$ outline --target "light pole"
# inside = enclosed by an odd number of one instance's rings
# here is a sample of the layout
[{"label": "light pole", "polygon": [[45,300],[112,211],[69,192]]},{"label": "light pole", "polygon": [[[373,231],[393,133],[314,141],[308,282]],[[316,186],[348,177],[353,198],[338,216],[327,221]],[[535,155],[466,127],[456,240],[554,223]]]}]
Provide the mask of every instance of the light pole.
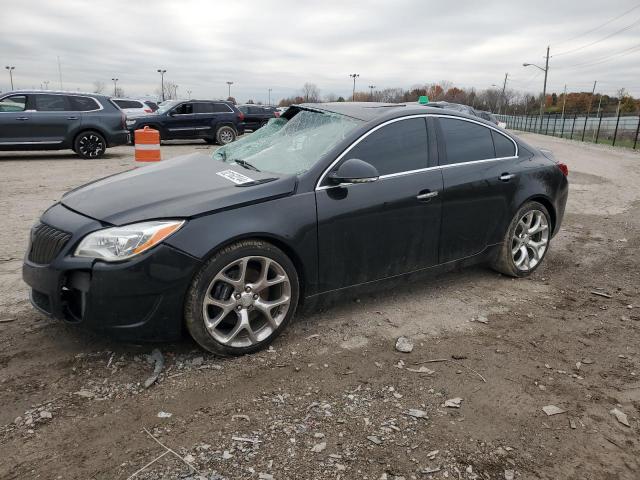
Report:
[{"label": "light pole", "polygon": [[6,66],[5,68],[9,71],[11,87],[11,90],[15,89],[14,88],[13,81],[12,72],[15,68],[15,66]]},{"label": "light pole", "polygon": [[43,82],[44,86],[44,89],[48,90],[48,84],[50,83],[48,80]]},{"label": "light pole", "polygon": [[231,96],[230,92],[231,86],[235,82],[231,81],[228,81],[226,82],[228,86],[228,98],[232,97]]},{"label": "light pole", "polygon": [[373,101],[373,90],[377,87],[374,85],[369,85],[368,87],[370,90],[370,101]]},{"label": "light pole", "polygon": [[[500,114],[504,102],[504,98],[507,81],[509,73],[507,73],[506,72],[504,81],[501,95],[499,99],[499,103],[498,114]],[[505,109],[505,115],[506,113],[506,107]]]},{"label": "light pole", "polygon": [[269,88],[268,91],[268,104],[270,107],[271,103],[271,96],[272,88]]},{"label": "light pole", "polygon": [[187,90],[187,95],[188,99],[191,99],[191,96],[192,90]]},{"label": "light pole", "polygon": [[166,100],[165,99],[164,80],[164,74],[165,74],[167,70],[165,69],[157,69],[157,72],[161,74],[161,83],[162,101]]},{"label": "light pole", "polygon": [[547,80],[549,65],[549,54],[550,46],[547,47],[545,69],[535,64],[527,63],[523,63],[523,67],[533,66],[539,69],[544,72],[544,79],[542,99],[540,109],[540,132],[542,129],[542,119],[544,114],[544,110],[546,102],[546,92]]},{"label": "light pole", "polygon": [[353,88],[352,97],[352,101],[355,101],[355,87],[356,77],[357,79],[360,75],[356,73],[352,73],[354,74],[349,74],[349,77],[353,78]]},{"label": "light pole", "polygon": [[112,80],[114,83],[114,97],[117,97],[117,83],[119,79],[117,78],[112,78]]}]

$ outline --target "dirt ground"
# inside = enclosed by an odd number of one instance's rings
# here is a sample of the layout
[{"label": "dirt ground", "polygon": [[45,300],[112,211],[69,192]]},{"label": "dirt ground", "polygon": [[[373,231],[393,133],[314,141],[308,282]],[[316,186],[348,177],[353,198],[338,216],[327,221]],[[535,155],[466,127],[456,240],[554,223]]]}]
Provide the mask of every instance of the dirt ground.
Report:
[{"label": "dirt ground", "polygon": [[[189,339],[177,344],[124,345],[93,336],[37,314],[27,302],[27,289],[21,280],[21,263],[30,226],[41,212],[71,187],[133,166],[131,146],[113,149],[100,161],[81,161],[69,153],[0,153],[0,209],[5,224],[0,233],[0,479],[131,479],[160,479],[532,479],[639,479],[640,467],[640,153],[522,133],[531,144],[548,148],[569,165],[571,189],[565,222],[541,268],[528,279],[513,280],[479,267],[357,298],[347,297],[328,308],[303,314],[270,350],[242,358],[220,359],[204,353]],[[143,385],[154,369],[149,356],[157,347],[166,361],[157,382],[146,390]],[[195,143],[162,146],[164,159],[209,146]],[[398,353],[393,345],[400,334],[410,338],[415,346],[411,353]],[[564,413],[548,416],[541,407],[556,405]]]}]

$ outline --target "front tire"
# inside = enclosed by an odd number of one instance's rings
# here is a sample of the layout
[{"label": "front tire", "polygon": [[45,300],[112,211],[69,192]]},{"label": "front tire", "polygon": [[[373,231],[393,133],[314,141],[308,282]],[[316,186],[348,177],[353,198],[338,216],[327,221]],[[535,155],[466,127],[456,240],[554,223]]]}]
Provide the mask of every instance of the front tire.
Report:
[{"label": "front tire", "polygon": [[97,132],[93,131],[87,131],[79,134],[75,139],[73,149],[80,157],[87,159],[92,159],[101,157],[105,153],[107,144],[103,136]]},{"label": "front tire", "polygon": [[203,348],[213,353],[226,356],[252,353],[266,347],[284,330],[295,314],[299,296],[299,280],[294,264],[279,248],[260,240],[245,240],[233,244],[221,250],[205,263],[194,279],[187,295],[185,306],[186,326],[194,340]]},{"label": "front tire", "polygon": [[220,145],[225,145],[231,143],[236,140],[237,135],[235,130],[229,126],[221,126],[216,132],[216,142]]},{"label": "front tire", "polygon": [[491,267],[503,274],[513,277],[527,277],[540,266],[548,250],[551,233],[551,223],[549,213],[545,206],[538,202],[532,201],[523,205],[514,216],[506,233],[498,254]]}]

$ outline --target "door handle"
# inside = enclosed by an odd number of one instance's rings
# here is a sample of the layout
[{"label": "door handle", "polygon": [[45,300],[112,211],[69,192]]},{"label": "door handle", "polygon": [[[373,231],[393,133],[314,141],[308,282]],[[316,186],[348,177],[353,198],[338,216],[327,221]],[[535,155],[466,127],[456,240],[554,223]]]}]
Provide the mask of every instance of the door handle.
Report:
[{"label": "door handle", "polygon": [[510,180],[515,177],[515,174],[504,173],[500,175],[499,179],[504,182],[506,182]]},{"label": "door handle", "polygon": [[438,195],[438,191],[426,191],[428,192],[421,193],[416,196],[417,199],[423,201],[423,200],[427,201],[437,196]]},{"label": "door handle", "polygon": [[71,116],[66,118],[68,119],[66,120],[76,120],[80,118],[76,116]]},{"label": "door handle", "polygon": [[29,117],[16,117],[16,120],[23,121],[29,120]]}]

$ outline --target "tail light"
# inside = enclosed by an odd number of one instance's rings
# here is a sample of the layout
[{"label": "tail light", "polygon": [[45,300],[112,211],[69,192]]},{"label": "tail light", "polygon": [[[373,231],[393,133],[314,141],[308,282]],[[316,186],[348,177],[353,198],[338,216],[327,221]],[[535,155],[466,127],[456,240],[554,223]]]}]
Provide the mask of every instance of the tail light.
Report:
[{"label": "tail light", "polygon": [[145,108],[144,111],[144,112],[148,113],[152,113],[153,111],[153,110],[149,108]]},{"label": "tail light", "polygon": [[565,163],[560,163],[560,162],[556,165],[558,165],[558,167],[565,177],[567,177],[569,172],[568,167]]},{"label": "tail light", "polygon": [[274,115],[277,119],[278,118],[280,117],[280,112],[276,111],[275,110]]},{"label": "tail light", "polygon": [[245,117],[243,113],[241,112],[239,112],[237,116],[237,117],[239,121],[243,121]]}]

